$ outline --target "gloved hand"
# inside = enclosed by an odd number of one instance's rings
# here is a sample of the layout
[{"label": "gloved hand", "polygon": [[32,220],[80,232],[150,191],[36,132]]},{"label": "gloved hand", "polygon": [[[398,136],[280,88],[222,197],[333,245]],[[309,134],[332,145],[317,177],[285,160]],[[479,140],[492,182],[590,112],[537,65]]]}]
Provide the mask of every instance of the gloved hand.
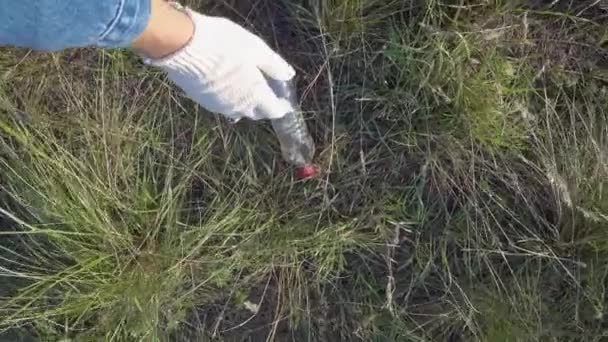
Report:
[{"label": "gloved hand", "polygon": [[147,59],[148,63],[159,67],[168,73],[168,77],[192,99],[209,111],[222,114],[236,121],[244,117],[255,120],[280,118],[293,109],[289,101],[277,97],[269,86],[265,77],[286,81],[295,76],[295,70],[260,38],[228,19],[203,15],[189,9],[185,9],[193,21],[195,28],[194,34],[190,42],[180,50],[165,58],[154,60]]}]

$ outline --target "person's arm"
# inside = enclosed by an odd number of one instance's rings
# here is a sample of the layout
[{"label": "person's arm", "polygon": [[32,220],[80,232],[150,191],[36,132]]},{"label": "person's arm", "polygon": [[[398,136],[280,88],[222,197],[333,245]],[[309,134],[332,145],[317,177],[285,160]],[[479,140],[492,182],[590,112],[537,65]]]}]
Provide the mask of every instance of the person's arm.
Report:
[{"label": "person's arm", "polygon": [[207,16],[188,9],[181,9],[162,0],[19,0],[7,5],[0,5],[0,45],[11,45],[44,50],[59,50],[71,47],[97,46],[102,47],[133,47],[149,64],[162,68],[173,82],[202,107],[236,120],[246,117],[252,119],[278,118],[293,110],[289,101],[277,97],[267,83],[266,77],[287,81],[296,75],[294,69],[262,40],[242,27],[227,19]]},{"label": "person's arm", "polygon": [[194,25],[188,14],[179,10],[174,6],[163,0],[152,0],[151,5],[151,14],[145,30],[137,38],[133,43],[132,47],[141,54],[156,59],[168,56],[182,48],[191,40],[194,33]]},{"label": "person's arm", "polygon": [[103,47],[127,47],[144,32],[150,19],[151,7],[151,0],[19,0],[17,1],[3,1],[0,5],[0,45],[23,47],[46,51],[56,51],[69,48],[94,46]]}]

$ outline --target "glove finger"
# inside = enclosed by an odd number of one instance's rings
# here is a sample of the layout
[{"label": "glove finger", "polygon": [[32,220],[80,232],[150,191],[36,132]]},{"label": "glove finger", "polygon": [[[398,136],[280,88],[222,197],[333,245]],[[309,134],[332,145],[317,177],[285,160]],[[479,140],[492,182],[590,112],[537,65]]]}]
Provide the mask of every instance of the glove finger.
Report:
[{"label": "glove finger", "polygon": [[265,75],[275,80],[286,81],[290,80],[294,77],[296,73],[293,67],[284,59],[278,54],[270,48],[267,44],[260,40],[261,46],[258,47],[258,57],[257,66]]},{"label": "glove finger", "polygon": [[[264,82],[259,84],[256,91],[256,96],[257,102],[252,119],[256,120],[265,119],[275,119],[283,117],[286,114],[295,110],[289,100],[277,97],[266,81],[264,79]],[[259,76],[263,78],[262,74]]]}]

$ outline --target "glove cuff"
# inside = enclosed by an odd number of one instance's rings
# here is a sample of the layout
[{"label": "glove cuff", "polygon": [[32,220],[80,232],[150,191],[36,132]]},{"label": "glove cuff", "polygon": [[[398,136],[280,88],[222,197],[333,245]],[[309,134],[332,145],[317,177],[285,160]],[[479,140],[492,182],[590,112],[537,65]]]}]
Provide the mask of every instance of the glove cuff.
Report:
[{"label": "glove cuff", "polygon": [[[192,21],[194,28],[193,34],[189,41],[180,49],[162,58],[155,59],[143,56],[143,60],[145,64],[161,68],[166,71],[170,70],[179,73],[193,73],[205,75],[216,67],[221,62],[219,58],[210,54],[208,50],[201,48],[205,44],[198,44],[198,41],[201,40],[200,28],[205,25],[205,21],[208,20],[208,17],[181,5],[173,2],[171,4],[189,16]],[[201,58],[202,55],[206,58]]]}]

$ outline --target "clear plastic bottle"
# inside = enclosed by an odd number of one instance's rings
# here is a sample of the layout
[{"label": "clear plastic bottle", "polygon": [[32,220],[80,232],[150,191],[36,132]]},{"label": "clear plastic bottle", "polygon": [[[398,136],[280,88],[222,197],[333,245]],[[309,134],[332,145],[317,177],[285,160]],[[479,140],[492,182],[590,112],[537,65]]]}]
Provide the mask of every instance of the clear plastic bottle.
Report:
[{"label": "clear plastic bottle", "polygon": [[291,102],[295,110],[278,119],[271,120],[272,126],[277,136],[281,146],[282,155],[285,160],[297,168],[296,173],[298,179],[306,179],[313,178],[317,173],[317,167],[313,164],[313,160],[315,152],[315,146],[300,109],[298,100],[293,81],[280,81],[269,79],[268,82],[275,93],[278,97],[286,99]]}]

